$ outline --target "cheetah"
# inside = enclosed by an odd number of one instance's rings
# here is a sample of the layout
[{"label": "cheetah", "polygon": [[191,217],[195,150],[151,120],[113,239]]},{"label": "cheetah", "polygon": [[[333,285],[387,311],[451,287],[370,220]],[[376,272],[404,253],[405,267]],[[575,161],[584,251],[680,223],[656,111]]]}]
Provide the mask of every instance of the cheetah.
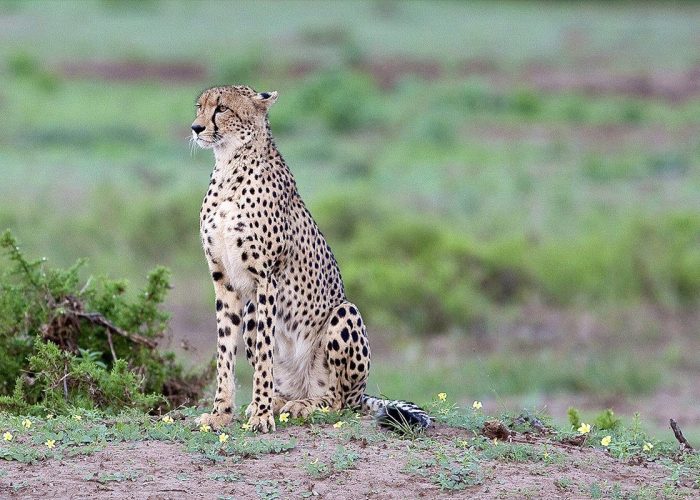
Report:
[{"label": "cheetah", "polygon": [[375,414],[383,425],[393,418],[423,428],[431,425],[431,418],[418,406],[406,401],[393,401],[366,395],[365,391],[370,365],[370,347],[365,324],[357,307],[346,298],[339,268],[330,248],[298,193],[295,180],[273,141],[268,119],[268,110],[278,97],[277,92],[257,92],[248,86],[222,86],[204,90],[196,100],[196,118],[192,125],[192,141],[202,148],[214,150],[215,164],[200,212],[200,234],[215,292],[217,344],[217,385],[212,412],[200,415],[198,422],[219,430],[233,420],[235,393],[234,376],[238,338],[242,338],[247,360],[253,368],[253,397],[245,412],[250,428],[263,433],[275,430],[274,414],[287,413],[294,417],[306,417],[318,409],[355,409]]}]

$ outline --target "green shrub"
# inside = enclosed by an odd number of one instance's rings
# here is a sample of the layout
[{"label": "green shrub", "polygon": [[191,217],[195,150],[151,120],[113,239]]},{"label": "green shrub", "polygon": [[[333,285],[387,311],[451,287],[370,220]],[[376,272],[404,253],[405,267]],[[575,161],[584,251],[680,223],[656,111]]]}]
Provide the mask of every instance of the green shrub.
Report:
[{"label": "green shrub", "polygon": [[620,418],[615,416],[612,409],[606,409],[596,416],[594,423],[596,428],[600,430],[614,430],[621,426],[622,423]]},{"label": "green shrub", "polygon": [[92,277],[82,284],[78,273],[83,266],[82,261],[67,269],[48,268],[44,260],[30,261],[24,257],[8,230],[0,239],[0,248],[8,257],[0,263],[0,360],[0,409],[23,413],[34,413],[44,410],[61,413],[72,407],[97,408],[114,413],[127,406],[149,411],[159,404],[167,404],[163,394],[167,394],[169,402],[178,403],[196,398],[203,384],[199,378],[185,375],[172,354],[160,354],[156,348],[157,339],[167,327],[167,316],[160,308],[169,287],[169,272],[162,267],[152,271],[143,290],[133,295],[127,294],[127,282]]},{"label": "green shrub", "polygon": [[314,207],[321,229],[327,236],[339,261],[349,298],[357,302],[369,322],[387,327],[421,333],[439,333],[454,327],[466,328],[482,318],[483,310],[491,304],[508,302],[518,297],[529,285],[530,279],[522,266],[522,260],[513,256],[521,252],[511,242],[479,248],[463,235],[434,219],[407,215],[389,216],[391,212],[380,204],[362,199],[362,194],[347,192],[341,195],[330,197]]},{"label": "green shrub", "polygon": [[377,120],[375,109],[379,100],[379,90],[373,80],[367,75],[355,71],[339,70],[331,70],[315,74],[309,79],[299,97],[299,106],[304,114],[312,114],[320,116],[325,124],[333,130],[342,132],[349,131],[375,124]]},{"label": "green shrub", "polygon": [[581,417],[580,412],[577,408],[573,407],[569,407],[567,410],[567,414],[569,422],[573,429],[577,429],[581,424]]}]

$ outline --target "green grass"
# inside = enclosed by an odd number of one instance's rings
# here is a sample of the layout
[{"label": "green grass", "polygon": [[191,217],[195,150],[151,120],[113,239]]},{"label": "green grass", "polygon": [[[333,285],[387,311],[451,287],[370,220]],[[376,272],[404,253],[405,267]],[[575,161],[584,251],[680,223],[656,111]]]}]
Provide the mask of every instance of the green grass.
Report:
[{"label": "green grass", "polygon": [[[196,94],[209,84],[242,82],[281,92],[270,118],[280,148],[297,178],[299,188],[338,257],[350,298],[360,306],[373,338],[395,347],[380,336],[453,334],[459,346],[473,340],[498,346],[469,356],[432,360],[428,350],[421,356],[374,357],[370,389],[390,396],[421,400],[443,390],[461,399],[572,392],[596,395],[647,394],[675,376],[674,349],[691,368],[699,363],[682,338],[666,334],[670,324],[686,323],[700,296],[700,99],[644,98],[631,92],[594,94],[572,90],[541,90],[526,79],[539,70],[568,75],[599,73],[611,80],[657,72],[671,77],[693,71],[699,56],[694,38],[700,10],[694,3],[628,5],[510,2],[335,2],[322,8],[310,2],[244,2],[219,17],[191,4],[153,0],[144,5],[109,2],[1,2],[0,13],[7,29],[0,33],[0,111],[9,127],[1,137],[0,229],[11,228],[29,254],[46,256],[59,266],[87,256],[94,270],[144,283],[147,269],[164,263],[174,271],[170,307],[188,312],[175,333],[190,340],[203,339],[201,318],[211,314],[212,292],[199,242],[197,214],[212,162],[210,151],[190,152],[187,140]],[[502,317],[528,322],[532,304],[606,324],[605,337],[597,331],[590,346],[561,325],[551,334],[556,342],[503,342]],[[198,63],[202,76],[184,81],[102,79],[98,76],[70,77],[64,67],[69,63]],[[370,69],[374,63],[405,60],[436,65],[434,80],[407,74],[386,88]],[[645,328],[634,326],[624,310],[652,310]],[[465,63],[482,63],[484,69],[465,76]],[[295,76],[300,63],[314,63],[307,75]],[[205,353],[213,337],[197,346]],[[644,347],[662,356],[643,356]]]}]

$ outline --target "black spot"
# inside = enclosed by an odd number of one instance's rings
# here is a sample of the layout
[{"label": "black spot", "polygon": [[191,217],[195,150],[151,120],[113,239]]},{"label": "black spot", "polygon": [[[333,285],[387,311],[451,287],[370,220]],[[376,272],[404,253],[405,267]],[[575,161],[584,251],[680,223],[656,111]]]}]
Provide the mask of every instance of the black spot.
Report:
[{"label": "black spot", "polygon": [[219,311],[222,309],[223,305],[222,301],[217,299],[216,302],[216,310]]},{"label": "black spot", "polygon": [[218,281],[222,279],[223,278],[223,274],[222,273],[217,271],[212,273],[212,278],[214,281]]},{"label": "black spot", "polygon": [[[346,342],[349,340],[349,332],[347,328],[344,328],[341,333],[341,337],[345,343]],[[353,333],[355,333],[354,331]],[[356,334],[355,335],[356,337]]]},{"label": "black spot", "polygon": [[332,317],[330,324],[334,326],[338,324],[339,320],[337,317]]},{"label": "black spot", "polygon": [[252,331],[255,327],[255,320],[251,319],[247,322],[246,328],[248,331]]},{"label": "black spot", "polygon": [[343,317],[346,315],[346,311],[343,307],[339,308],[337,312],[338,316],[342,318]]},{"label": "black spot", "polygon": [[349,311],[351,315],[355,315],[357,314],[357,310],[353,307],[351,307],[350,306]]},{"label": "black spot", "polygon": [[336,351],[338,351],[340,348],[339,344],[337,340],[338,339],[333,339],[332,344],[332,349]]}]

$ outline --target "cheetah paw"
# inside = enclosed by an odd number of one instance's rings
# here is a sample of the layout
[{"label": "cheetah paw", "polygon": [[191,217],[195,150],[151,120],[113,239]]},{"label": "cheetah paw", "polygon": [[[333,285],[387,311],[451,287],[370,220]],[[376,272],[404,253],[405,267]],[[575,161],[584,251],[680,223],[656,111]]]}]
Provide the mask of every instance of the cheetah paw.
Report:
[{"label": "cheetah paw", "polygon": [[273,415],[271,412],[258,415],[254,415],[249,418],[248,424],[251,430],[263,433],[273,432],[276,429]]},{"label": "cheetah paw", "polygon": [[247,407],[245,411],[245,416],[249,418],[258,413],[258,404],[254,402],[251,402]]},{"label": "cheetah paw", "polygon": [[297,418],[305,418],[312,414],[316,408],[313,405],[303,401],[298,400],[289,401],[281,408],[280,413],[289,413],[292,417]]},{"label": "cheetah paw", "polygon": [[215,414],[205,413],[198,417],[195,421],[198,426],[206,425],[210,426],[214,430],[219,430],[224,427],[228,425],[233,419],[231,414]]},{"label": "cheetah paw", "polygon": [[274,414],[278,414],[281,413],[281,410],[288,401],[287,399],[279,396],[275,396],[273,399],[273,403],[272,405]]}]

